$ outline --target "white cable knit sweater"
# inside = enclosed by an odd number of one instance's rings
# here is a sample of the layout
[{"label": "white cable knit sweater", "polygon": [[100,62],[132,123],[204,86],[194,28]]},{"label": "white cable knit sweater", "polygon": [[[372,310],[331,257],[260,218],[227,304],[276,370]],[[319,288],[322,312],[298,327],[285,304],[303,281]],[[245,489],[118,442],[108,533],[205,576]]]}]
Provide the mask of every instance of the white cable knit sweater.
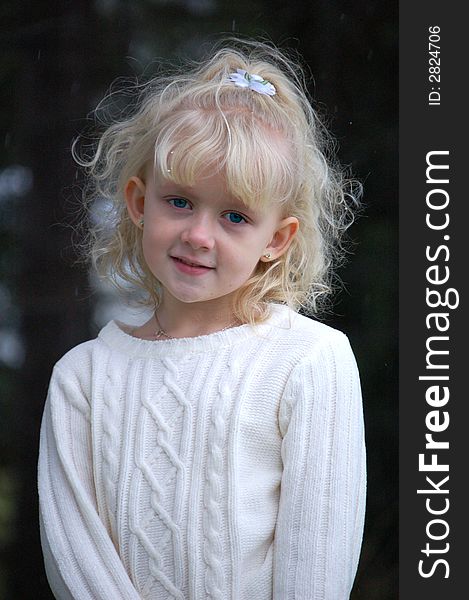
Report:
[{"label": "white cable knit sweater", "polygon": [[247,325],[196,338],[147,341],[135,338],[111,321],[95,340],[81,344],[65,355],[55,366],[42,422],[39,467],[41,536],[48,579],[56,598],[82,600],[176,599],[181,600],[341,600],[349,597],[357,567],[362,537],[365,501],[365,450],[360,385],[355,361],[346,336],[331,328],[276,305],[269,321],[254,328]]}]

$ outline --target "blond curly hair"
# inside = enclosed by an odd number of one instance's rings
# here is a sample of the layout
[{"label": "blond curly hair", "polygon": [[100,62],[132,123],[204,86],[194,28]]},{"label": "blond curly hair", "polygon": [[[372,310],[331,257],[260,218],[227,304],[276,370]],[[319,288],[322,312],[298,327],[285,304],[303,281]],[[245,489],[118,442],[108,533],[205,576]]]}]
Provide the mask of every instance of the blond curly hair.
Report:
[{"label": "blond curly hair", "polygon": [[[285,255],[270,263],[260,261],[248,281],[238,290],[233,308],[238,319],[252,323],[264,320],[269,315],[269,303],[283,303],[314,316],[319,316],[334,286],[334,272],[344,258],[343,234],[352,222],[360,190],[334,158],[334,143],[310,102],[306,89],[304,73],[300,66],[272,44],[229,38],[217,45],[206,60],[183,65],[134,88],[136,99],[130,116],[118,120],[107,127],[98,140],[91,155],[80,154],[74,145],[74,157],[90,176],[85,196],[89,208],[97,198],[106,208],[106,219],[90,219],[85,251],[101,276],[109,279],[119,288],[135,286],[144,291],[144,302],[156,308],[161,300],[161,285],[146,265],[142,249],[142,231],[129,219],[124,196],[125,183],[133,176],[142,176],[149,164],[156,174],[184,185],[192,185],[202,171],[212,168],[222,172],[226,179],[228,191],[252,209],[278,202],[283,208],[284,216],[295,216],[301,225]],[[260,75],[274,85],[277,93],[273,96],[260,94],[234,85],[227,78],[238,69]]]}]

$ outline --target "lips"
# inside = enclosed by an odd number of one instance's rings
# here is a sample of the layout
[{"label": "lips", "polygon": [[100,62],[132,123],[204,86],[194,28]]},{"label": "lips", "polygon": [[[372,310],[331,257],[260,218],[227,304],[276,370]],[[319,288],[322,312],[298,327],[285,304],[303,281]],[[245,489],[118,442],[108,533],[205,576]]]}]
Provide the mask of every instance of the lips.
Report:
[{"label": "lips", "polygon": [[213,271],[216,268],[204,264],[196,260],[191,257],[187,257],[171,256],[174,265],[178,272],[185,276],[196,277],[203,276]]},{"label": "lips", "polygon": [[186,257],[172,256],[173,260],[191,267],[196,267],[203,268],[212,269],[215,267],[201,263],[194,259]]}]

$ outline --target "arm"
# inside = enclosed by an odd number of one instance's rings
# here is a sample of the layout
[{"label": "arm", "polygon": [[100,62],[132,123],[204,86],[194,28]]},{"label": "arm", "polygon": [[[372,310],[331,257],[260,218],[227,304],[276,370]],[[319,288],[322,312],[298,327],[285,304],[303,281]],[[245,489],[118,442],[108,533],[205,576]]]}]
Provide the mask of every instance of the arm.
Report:
[{"label": "arm", "polygon": [[355,360],[347,338],[336,331],[329,339],[322,341],[312,355],[303,359],[290,376],[280,407],[279,424],[282,435],[282,458],[284,466],[274,548],[274,600],[344,600],[349,598],[358,563],[364,523],[366,475],[363,416],[359,378]]},{"label": "arm", "polygon": [[124,567],[109,535],[98,514],[94,489],[91,448],[90,408],[83,382],[79,383],[71,368],[66,374],[56,367],[51,382],[42,420],[38,473],[41,537],[47,577],[55,597],[60,600],[136,600],[140,598]]}]

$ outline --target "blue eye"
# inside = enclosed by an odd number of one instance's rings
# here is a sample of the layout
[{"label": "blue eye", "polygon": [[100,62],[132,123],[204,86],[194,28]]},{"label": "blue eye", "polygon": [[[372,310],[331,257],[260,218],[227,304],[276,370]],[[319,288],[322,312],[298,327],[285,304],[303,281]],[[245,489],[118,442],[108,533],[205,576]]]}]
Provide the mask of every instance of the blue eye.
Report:
[{"label": "blue eye", "polygon": [[169,198],[169,203],[173,206],[177,208],[184,208],[188,207],[188,201],[182,198],[171,198],[170,200]]},{"label": "blue eye", "polygon": [[234,212],[229,212],[224,216],[226,216],[230,223],[239,224],[237,223],[247,222],[245,216],[244,218],[241,214]]}]

